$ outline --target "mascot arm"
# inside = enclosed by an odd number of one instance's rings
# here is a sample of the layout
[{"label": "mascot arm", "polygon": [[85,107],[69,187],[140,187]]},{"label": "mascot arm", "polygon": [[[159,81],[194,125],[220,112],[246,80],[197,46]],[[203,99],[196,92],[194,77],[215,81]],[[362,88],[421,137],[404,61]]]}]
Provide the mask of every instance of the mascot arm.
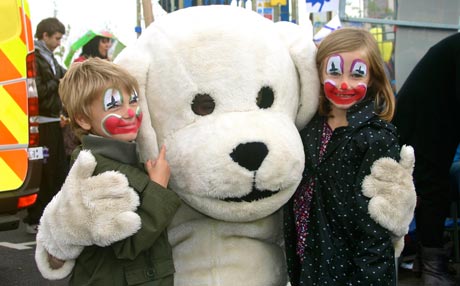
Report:
[{"label": "mascot arm", "polygon": [[362,186],[362,190],[364,195],[370,198],[368,209],[371,217],[377,222],[392,233],[396,256],[400,255],[404,245],[403,239],[405,234],[407,234],[410,222],[412,221],[416,202],[416,195],[412,175],[415,160],[412,146],[402,146],[400,153],[400,161],[385,157],[379,159],[374,162],[371,168],[371,173],[365,177]]},{"label": "mascot arm", "polygon": [[[105,172],[93,177],[92,175],[96,166],[96,160],[90,151],[81,151],[60,191],[46,207],[41,218],[36,240],[37,244],[35,257],[38,268],[45,278],[54,280],[64,278],[71,272],[74,262],[85,246],[92,245],[107,246],[115,242],[130,236],[140,228],[141,224],[140,217],[134,212],[139,204],[139,198],[135,191],[129,187],[126,177],[118,172],[112,171]],[[54,269],[49,265],[48,254],[65,261],[64,266],[58,269]]]},{"label": "mascot arm", "polygon": [[141,187],[136,189],[141,197],[141,203],[136,212],[141,217],[142,225],[138,232],[127,238],[112,245],[116,256],[120,259],[135,259],[141,252],[151,248],[161,234],[166,232],[166,229],[172,220],[181,203],[179,198],[176,193],[161,186],[151,181],[146,174],[139,171],[140,173],[136,181],[137,186],[141,185]]}]

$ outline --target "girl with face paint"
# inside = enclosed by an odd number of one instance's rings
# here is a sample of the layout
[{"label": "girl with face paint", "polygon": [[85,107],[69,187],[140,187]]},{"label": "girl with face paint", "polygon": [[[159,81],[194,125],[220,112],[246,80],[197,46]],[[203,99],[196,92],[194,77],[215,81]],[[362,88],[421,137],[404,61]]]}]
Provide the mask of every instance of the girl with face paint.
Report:
[{"label": "girl with face paint", "polygon": [[301,132],[306,157],[303,178],[294,196],[285,207],[285,235],[287,262],[290,281],[293,286],[302,285],[396,285],[395,250],[393,246],[391,233],[372,219],[368,212],[369,199],[362,194],[362,182],[365,176],[369,174],[373,162],[382,157],[387,157],[399,160],[400,149],[395,128],[389,122],[393,116],[394,100],[390,84],[384,72],[383,62],[376,42],[372,35],[365,30],[345,28],[333,32],[319,44],[316,61],[321,81],[320,104],[317,114]]},{"label": "girl with face paint", "polygon": [[[163,146],[157,159],[147,161],[143,167],[139,160],[135,141],[142,121],[142,114],[138,101],[138,84],[134,77],[119,66],[111,62],[97,58],[91,58],[81,63],[74,63],[60,83],[59,93],[67,109],[74,132],[80,138],[82,143],[72,154],[72,159],[76,159],[81,150],[89,150],[96,160],[97,164],[92,177],[110,171],[116,171],[126,176],[130,187],[138,194],[140,204],[135,212],[141,219],[140,229],[131,236],[112,245],[104,247],[94,245],[84,248],[76,260],[70,279],[69,285],[87,285],[94,281],[101,285],[113,285],[114,281],[119,285],[129,285],[125,277],[148,284],[174,285],[173,278],[174,268],[171,248],[168,241],[166,230],[180,204],[180,200],[175,193],[167,189],[170,173],[169,165],[165,158],[167,149]],[[48,254],[51,269],[59,269],[64,265],[64,261]],[[68,213],[76,213],[80,209],[77,202],[72,206]],[[151,271],[152,275],[144,276],[145,271]],[[153,271],[153,265],[163,265]],[[115,201],[112,207],[118,206]]]}]

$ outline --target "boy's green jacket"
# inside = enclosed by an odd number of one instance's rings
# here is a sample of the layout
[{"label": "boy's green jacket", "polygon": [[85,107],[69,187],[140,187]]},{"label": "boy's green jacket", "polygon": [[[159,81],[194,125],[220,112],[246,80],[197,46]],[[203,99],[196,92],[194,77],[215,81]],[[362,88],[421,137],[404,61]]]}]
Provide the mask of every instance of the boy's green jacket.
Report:
[{"label": "boy's green jacket", "polygon": [[135,212],[140,216],[142,223],[140,230],[132,236],[106,247],[101,247],[93,245],[86,247],[77,259],[70,280],[70,285],[109,285],[113,286],[122,285],[150,285],[161,286],[166,285],[173,286],[173,275],[175,271],[172,256],[172,252],[167,235],[167,228],[180,204],[180,200],[175,193],[153,182],[138,163],[135,144],[98,137],[90,136],[83,136],[82,145],[75,150],[71,157],[76,158],[82,149],[89,149],[96,158],[97,164],[93,176],[108,171],[114,170],[126,175],[130,186],[138,193],[140,200],[140,205]]}]

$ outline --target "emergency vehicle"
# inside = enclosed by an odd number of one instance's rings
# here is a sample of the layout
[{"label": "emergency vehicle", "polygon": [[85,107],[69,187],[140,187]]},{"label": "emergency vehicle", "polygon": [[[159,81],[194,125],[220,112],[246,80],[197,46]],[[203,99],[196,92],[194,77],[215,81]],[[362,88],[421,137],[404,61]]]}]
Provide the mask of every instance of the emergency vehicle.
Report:
[{"label": "emergency vehicle", "polygon": [[0,0],[0,7],[0,230],[9,230],[19,228],[19,219],[15,214],[20,210],[28,207],[35,203],[41,178],[41,170],[44,156],[44,148],[39,146],[38,119],[38,96],[35,81],[35,67],[34,44],[31,26],[29,7],[27,0]]}]

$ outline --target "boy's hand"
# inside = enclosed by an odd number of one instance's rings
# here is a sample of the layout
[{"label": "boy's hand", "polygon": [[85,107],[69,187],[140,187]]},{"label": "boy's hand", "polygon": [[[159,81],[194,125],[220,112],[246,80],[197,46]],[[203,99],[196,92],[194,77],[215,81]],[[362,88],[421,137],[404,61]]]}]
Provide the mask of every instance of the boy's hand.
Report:
[{"label": "boy's hand", "polygon": [[166,188],[168,184],[170,176],[170,169],[169,164],[166,159],[166,147],[163,145],[160,151],[159,155],[157,159],[153,161],[149,160],[145,163],[145,167],[148,173],[151,180]]},{"label": "boy's hand", "polygon": [[48,258],[49,264],[52,269],[58,269],[62,267],[64,265],[65,261],[63,260],[61,260],[49,254],[48,253]]}]

